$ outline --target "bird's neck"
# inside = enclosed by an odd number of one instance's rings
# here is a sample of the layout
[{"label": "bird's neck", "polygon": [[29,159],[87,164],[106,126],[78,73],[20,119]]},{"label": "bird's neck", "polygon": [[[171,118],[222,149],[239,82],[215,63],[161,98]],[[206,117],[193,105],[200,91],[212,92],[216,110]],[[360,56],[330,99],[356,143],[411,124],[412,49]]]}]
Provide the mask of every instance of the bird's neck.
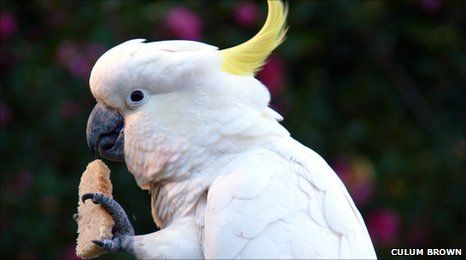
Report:
[{"label": "bird's neck", "polygon": [[196,160],[191,161],[191,167],[186,167],[187,171],[183,174],[179,173],[176,175],[183,175],[187,178],[173,178],[169,181],[155,182],[151,184],[150,189],[151,197],[152,215],[154,220],[158,227],[163,228],[167,226],[176,219],[192,216],[196,214],[197,206],[201,199],[208,191],[213,180],[218,176],[225,173],[221,170],[238,155],[233,154],[227,154],[220,156],[203,159],[203,163],[192,163]]}]

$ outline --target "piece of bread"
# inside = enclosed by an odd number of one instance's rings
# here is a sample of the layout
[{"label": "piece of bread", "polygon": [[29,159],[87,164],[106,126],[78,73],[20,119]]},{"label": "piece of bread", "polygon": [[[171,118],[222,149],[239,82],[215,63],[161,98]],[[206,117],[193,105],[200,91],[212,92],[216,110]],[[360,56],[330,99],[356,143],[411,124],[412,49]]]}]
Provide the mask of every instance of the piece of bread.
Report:
[{"label": "piece of bread", "polygon": [[82,175],[79,187],[78,210],[78,215],[77,219],[78,227],[78,234],[76,252],[77,256],[83,259],[94,258],[106,252],[106,251],[94,244],[91,240],[111,239],[113,237],[112,233],[112,229],[115,223],[110,214],[106,212],[104,208],[100,205],[94,204],[90,199],[83,203],[81,199],[84,194],[89,193],[102,193],[109,197],[112,197],[112,185],[110,179],[110,169],[100,160],[94,160],[93,162],[89,163],[85,171]]}]

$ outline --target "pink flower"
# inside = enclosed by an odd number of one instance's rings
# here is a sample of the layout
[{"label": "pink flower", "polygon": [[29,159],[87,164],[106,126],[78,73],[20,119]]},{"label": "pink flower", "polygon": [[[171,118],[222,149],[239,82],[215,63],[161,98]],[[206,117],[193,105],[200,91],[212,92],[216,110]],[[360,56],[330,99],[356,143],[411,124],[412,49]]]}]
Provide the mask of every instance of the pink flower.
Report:
[{"label": "pink flower", "polygon": [[371,162],[365,158],[359,157],[352,157],[345,155],[340,156],[332,166],[335,171],[342,180],[349,191],[352,197],[357,205],[362,205],[366,204],[369,200],[373,193],[374,185],[374,168]]},{"label": "pink flower", "polygon": [[69,62],[68,67],[70,71],[72,74],[81,78],[86,81],[89,77],[92,66],[88,60],[83,56],[79,55],[80,56],[75,57]]},{"label": "pink flower", "polygon": [[64,41],[58,45],[56,52],[56,58],[58,63],[65,68],[74,75],[86,81],[89,77],[92,66],[99,57],[105,52],[105,48],[101,44],[97,43],[79,44],[69,41]]},{"label": "pink flower", "polygon": [[93,42],[89,44],[86,49],[86,53],[85,54],[88,59],[89,60],[93,62],[91,63],[95,63],[98,59],[106,50],[106,49],[102,44]]},{"label": "pink flower", "polygon": [[0,15],[0,37],[2,40],[7,39],[15,33],[17,28],[17,23],[15,18],[13,14],[4,12],[3,11]]},{"label": "pink flower", "polygon": [[429,13],[434,13],[438,11],[442,6],[443,4],[442,0],[422,0],[420,3],[423,10]]},{"label": "pink flower", "polygon": [[81,113],[81,109],[80,105],[76,102],[72,100],[67,100],[61,105],[60,112],[61,116],[68,119],[72,119],[80,115]]},{"label": "pink flower", "polygon": [[61,42],[58,46],[56,50],[56,58],[59,63],[64,66],[67,66],[68,62],[79,54],[76,46],[73,42],[66,40]]},{"label": "pink flower", "polygon": [[186,8],[182,7],[177,7],[170,10],[165,18],[165,24],[170,33],[172,33],[175,37],[188,40],[200,40],[202,35],[202,22],[200,18],[197,14],[190,10]]},{"label": "pink flower", "polygon": [[251,2],[248,1],[244,2],[239,2],[234,11],[234,19],[236,23],[242,26],[246,27],[250,27],[256,24],[261,13],[258,8],[256,4],[255,4]]},{"label": "pink flower", "polygon": [[376,245],[386,247],[394,245],[398,240],[399,235],[399,231],[400,219],[397,213],[391,209],[386,208],[384,209],[379,209],[375,211],[368,214],[366,224],[371,237]]},{"label": "pink flower", "polygon": [[276,97],[283,92],[285,88],[284,63],[278,56],[271,56],[271,57],[260,72],[256,75],[267,87],[271,93],[272,97]]},{"label": "pink flower", "polygon": [[11,118],[11,111],[8,105],[2,102],[0,102],[0,125],[3,125],[1,126],[8,124]]}]

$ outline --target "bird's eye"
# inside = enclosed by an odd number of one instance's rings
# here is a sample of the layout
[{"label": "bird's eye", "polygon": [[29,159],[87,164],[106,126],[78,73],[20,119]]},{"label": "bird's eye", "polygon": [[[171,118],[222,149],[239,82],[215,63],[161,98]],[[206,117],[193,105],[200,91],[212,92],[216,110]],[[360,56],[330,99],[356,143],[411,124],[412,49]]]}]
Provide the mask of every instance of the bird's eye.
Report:
[{"label": "bird's eye", "polygon": [[132,92],[130,98],[132,102],[138,102],[144,99],[144,94],[143,92],[139,90],[136,90]]},{"label": "bird's eye", "polygon": [[143,89],[136,89],[131,91],[131,93],[125,97],[125,101],[126,105],[129,109],[135,109],[135,108],[140,106],[147,101],[148,97],[147,92]]}]

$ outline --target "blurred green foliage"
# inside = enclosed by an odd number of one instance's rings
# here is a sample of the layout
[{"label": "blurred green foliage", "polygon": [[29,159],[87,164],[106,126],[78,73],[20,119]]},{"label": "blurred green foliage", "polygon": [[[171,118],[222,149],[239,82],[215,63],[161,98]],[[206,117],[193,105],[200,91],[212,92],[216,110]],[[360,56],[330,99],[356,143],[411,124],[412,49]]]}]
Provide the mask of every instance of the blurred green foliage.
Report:
[{"label": "blurred green foliage", "polygon": [[[423,0],[419,1],[290,1],[289,29],[287,39],[276,51],[269,64],[259,76],[270,89],[273,97],[272,106],[285,115],[284,124],[295,138],[318,152],[331,164],[346,183],[365,219],[380,257],[389,256],[388,248],[465,248],[465,131],[465,24],[464,1]],[[1,11],[1,215],[1,257],[24,259],[74,258],[75,224],[71,217],[76,210],[77,191],[80,175],[92,158],[86,146],[85,135],[86,120],[94,104],[87,81],[91,66],[104,51],[128,39],[144,38],[150,41],[183,38],[192,38],[224,48],[238,44],[249,38],[260,28],[266,13],[264,1],[35,1],[19,2],[2,0]],[[150,198],[146,192],[140,190],[125,166],[110,163],[115,197],[132,217],[137,235],[156,230],[150,215]]]}]

